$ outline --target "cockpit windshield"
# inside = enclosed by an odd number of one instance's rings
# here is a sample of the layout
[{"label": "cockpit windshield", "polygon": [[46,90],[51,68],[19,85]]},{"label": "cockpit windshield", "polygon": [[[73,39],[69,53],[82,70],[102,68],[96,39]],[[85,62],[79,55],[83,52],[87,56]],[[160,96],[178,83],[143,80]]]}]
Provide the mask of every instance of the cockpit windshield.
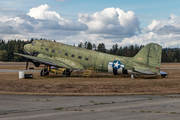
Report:
[{"label": "cockpit windshield", "polygon": [[35,42],[32,42],[31,45],[35,46]]}]

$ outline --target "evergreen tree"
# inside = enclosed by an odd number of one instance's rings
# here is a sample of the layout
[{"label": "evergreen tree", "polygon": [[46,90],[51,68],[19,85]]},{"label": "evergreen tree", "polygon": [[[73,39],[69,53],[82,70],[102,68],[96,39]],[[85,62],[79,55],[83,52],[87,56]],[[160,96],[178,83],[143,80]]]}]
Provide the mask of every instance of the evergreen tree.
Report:
[{"label": "evergreen tree", "polygon": [[166,62],[168,58],[168,56],[166,50],[167,49],[163,50],[162,51],[162,55],[161,60],[162,62]]},{"label": "evergreen tree", "polygon": [[8,41],[7,51],[8,57],[8,61],[11,61],[11,63],[14,59],[13,60],[14,54],[13,55],[14,50],[13,41]]},{"label": "evergreen tree", "polygon": [[174,58],[176,61],[177,63],[180,59],[180,54],[179,49],[176,49],[174,52]]},{"label": "evergreen tree", "polygon": [[129,45],[129,50],[128,50],[130,53],[131,54],[127,57],[131,57],[135,56],[135,50],[133,45],[131,45],[130,47]]},{"label": "evergreen tree", "polygon": [[83,47],[83,43],[82,42],[78,44],[78,47],[82,48]]},{"label": "evergreen tree", "polygon": [[105,54],[106,50],[104,43],[99,43],[98,48],[99,53],[100,52],[104,52]]},{"label": "evergreen tree", "polygon": [[92,46],[91,42],[88,42],[87,45],[87,49],[92,50]]},{"label": "evergreen tree", "polygon": [[34,38],[31,38],[30,43],[34,41]]},{"label": "evergreen tree", "polygon": [[87,40],[84,44],[83,48],[86,48],[87,50]]},{"label": "evergreen tree", "polygon": [[173,53],[171,49],[168,49],[168,55],[169,61],[167,62],[173,62],[175,60],[173,59],[174,57]]},{"label": "evergreen tree", "polygon": [[128,47],[126,45],[123,49],[124,53],[124,56],[128,57],[129,55],[128,51]]},{"label": "evergreen tree", "polygon": [[140,47],[136,44],[134,50],[135,48],[135,55],[140,51]]},{"label": "evergreen tree", "polygon": [[92,50],[93,48],[96,52],[96,45],[94,43],[92,46]]},{"label": "evergreen tree", "polygon": [[6,50],[0,50],[0,61],[1,61],[5,62],[8,61],[8,55]]},{"label": "evergreen tree", "polygon": [[119,56],[123,56],[124,54],[123,48],[121,47],[120,46],[119,50],[118,54],[119,52]]}]

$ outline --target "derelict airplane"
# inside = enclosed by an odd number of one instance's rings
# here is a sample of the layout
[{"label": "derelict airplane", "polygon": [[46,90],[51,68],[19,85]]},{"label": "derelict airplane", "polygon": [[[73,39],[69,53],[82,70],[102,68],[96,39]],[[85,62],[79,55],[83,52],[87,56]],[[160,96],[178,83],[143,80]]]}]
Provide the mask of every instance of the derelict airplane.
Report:
[{"label": "derelict airplane", "polygon": [[[50,41],[46,40],[36,40],[31,43],[32,44],[27,44],[24,46],[25,54],[13,53],[17,55],[24,57],[28,59],[26,66],[26,70],[28,66],[28,61],[33,63],[37,68],[41,64],[43,64],[47,66],[53,66],[59,68],[66,68],[66,69],[63,73],[63,75],[65,75],[69,76],[73,70],[83,70],[87,68],[88,67],[95,67],[100,71],[112,73],[115,75],[124,74],[128,74],[139,75],[143,74],[152,75],[167,75],[167,73],[160,73],[161,59],[162,51],[162,47],[159,45],[155,43],[150,43],[148,44],[140,51],[133,57],[125,57],[112,55],[105,53],[90,50],[77,47],[60,43]],[[45,68],[41,71],[41,75],[48,75],[49,71]]]}]

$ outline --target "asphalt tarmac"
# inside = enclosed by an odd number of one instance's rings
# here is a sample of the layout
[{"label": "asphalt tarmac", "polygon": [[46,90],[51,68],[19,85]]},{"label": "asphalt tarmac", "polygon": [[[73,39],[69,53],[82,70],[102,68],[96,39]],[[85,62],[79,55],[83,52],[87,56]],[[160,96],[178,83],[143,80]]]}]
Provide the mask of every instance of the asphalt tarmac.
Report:
[{"label": "asphalt tarmac", "polygon": [[[22,70],[18,70],[5,69],[0,69],[0,72],[18,72]],[[25,72],[29,72],[29,71],[33,72],[38,71],[40,72],[42,70],[23,70]]]},{"label": "asphalt tarmac", "polygon": [[169,95],[164,96],[152,95],[142,95],[120,96],[43,96],[21,95],[0,95],[0,120],[59,120],[90,120],[94,119],[101,120],[138,120],[143,119],[150,120],[154,119],[163,120],[176,120],[180,118],[180,100],[179,95]]}]

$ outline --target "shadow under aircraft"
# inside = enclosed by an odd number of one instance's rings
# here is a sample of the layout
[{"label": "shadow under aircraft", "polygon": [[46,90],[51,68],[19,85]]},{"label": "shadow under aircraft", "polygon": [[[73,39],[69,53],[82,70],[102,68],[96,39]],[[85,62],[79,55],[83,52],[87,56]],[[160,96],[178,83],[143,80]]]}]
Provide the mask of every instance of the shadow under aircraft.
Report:
[{"label": "shadow under aircraft", "polygon": [[[17,55],[27,58],[26,70],[28,66],[28,62],[32,62],[38,68],[40,64],[44,64],[44,65],[49,67],[53,66],[57,68],[66,68],[66,69],[63,73],[63,75],[70,76],[71,72],[74,70],[84,70],[89,67],[94,67],[98,69],[98,71],[108,72],[113,74],[116,75],[122,74],[141,75],[160,75],[165,76],[168,74],[160,71],[161,62],[162,48],[159,44],[154,43],[150,43],[148,44],[143,48],[133,57],[127,57],[112,55],[105,53],[90,50],[77,47],[56,42],[45,40],[36,40],[31,43],[32,44],[27,44],[24,46],[24,50],[25,54],[13,53]],[[47,68],[43,68],[41,72],[41,76],[47,75],[49,74],[49,70]]]}]

